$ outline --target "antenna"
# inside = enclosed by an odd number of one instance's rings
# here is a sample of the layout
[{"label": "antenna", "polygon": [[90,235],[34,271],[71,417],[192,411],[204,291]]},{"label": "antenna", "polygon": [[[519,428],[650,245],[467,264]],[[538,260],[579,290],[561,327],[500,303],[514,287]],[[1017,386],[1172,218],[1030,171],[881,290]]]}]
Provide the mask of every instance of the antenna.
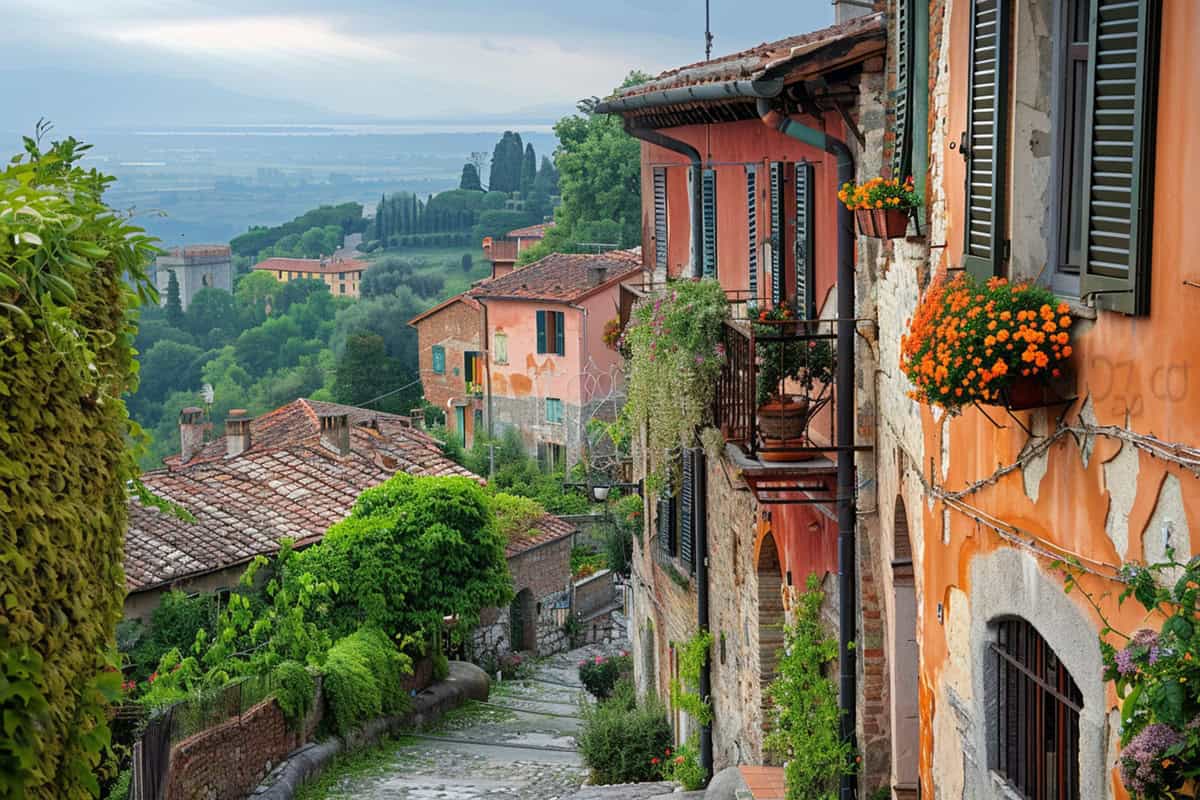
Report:
[{"label": "antenna", "polygon": [[711,31],[710,18],[710,0],[705,0],[705,60],[708,61],[711,57],[713,38]]}]

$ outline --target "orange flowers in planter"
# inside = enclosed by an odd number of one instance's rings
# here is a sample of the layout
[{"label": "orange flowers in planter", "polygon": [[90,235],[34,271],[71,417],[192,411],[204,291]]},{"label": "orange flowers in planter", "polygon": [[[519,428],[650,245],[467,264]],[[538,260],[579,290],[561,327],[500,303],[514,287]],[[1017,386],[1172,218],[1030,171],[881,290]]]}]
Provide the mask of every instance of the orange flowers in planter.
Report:
[{"label": "orange flowers in planter", "polygon": [[914,387],[912,398],[952,410],[973,402],[996,403],[1004,401],[1009,390],[1019,382],[1044,382],[1060,376],[1063,362],[1072,355],[1069,307],[1044,288],[1027,284],[1010,285],[1006,279],[994,278],[982,284],[964,274],[950,281],[940,280],[929,289],[910,323],[908,334],[902,337],[900,366]]},{"label": "orange flowers in planter", "polygon": [[910,176],[902,183],[899,178],[886,179],[881,177],[874,177],[861,184],[845,183],[838,192],[838,199],[850,210],[888,209],[908,210],[917,207],[921,202],[920,197],[915,191],[913,178]]}]

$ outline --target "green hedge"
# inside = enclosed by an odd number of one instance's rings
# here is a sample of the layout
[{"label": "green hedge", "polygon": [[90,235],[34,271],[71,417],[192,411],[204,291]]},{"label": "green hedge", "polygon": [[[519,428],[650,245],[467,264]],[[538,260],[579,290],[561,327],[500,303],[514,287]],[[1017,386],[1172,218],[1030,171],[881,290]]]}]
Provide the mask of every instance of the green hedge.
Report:
[{"label": "green hedge", "polygon": [[638,702],[631,682],[621,681],[616,685],[610,698],[591,708],[585,708],[583,725],[576,740],[584,763],[590,768],[593,784],[637,783],[661,779],[664,756],[672,741],[672,733],[663,703],[651,694]]},{"label": "green hedge", "polygon": [[403,687],[403,678],[413,673],[411,659],[397,650],[385,634],[376,629],[364,628],[338,641],[330,650],[324,666],[324,689],[334,730],[342,736],[371,719],[383,715],[393,715],[408,710],[408,698]]},{"label": "green hedge", "polygon": [[295,661],[288,660],[281,663],[274,668],[273,677],[276,684],[275,696],[285,718],[291,726],[298,727],[312,708],[315,694],[315,681],[307,668]]},{"label": "green hedge", "polygon": [[39,143],[26,139],[27,157],[0,170],[0,486],[0,759],[0,795],[50,799],[89,797],[99,793],[96,771],[109,737],[105,706],[120,693],[120,675],[107,664],[125,593],[121,551],[126,520],[126,482],[137,474],[125,444],[130,428],[122,396],[137,383],[131,345],[135,331],[125,312],[149,291],[143,269],[152,253],[149,240],[102,204],[101,195],[110,179],[73,165],[86,149],[70,139],[42,153]]}]

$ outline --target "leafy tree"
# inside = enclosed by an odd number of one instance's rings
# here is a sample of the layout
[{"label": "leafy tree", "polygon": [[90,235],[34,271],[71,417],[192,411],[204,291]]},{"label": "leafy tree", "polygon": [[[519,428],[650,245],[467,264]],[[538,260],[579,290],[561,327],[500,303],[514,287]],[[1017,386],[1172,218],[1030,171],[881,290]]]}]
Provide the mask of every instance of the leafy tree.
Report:
[{"label": "leafy tree", "polygon": [[235,303],[258,325],[268,316],[268,310],[274,311],[274,300],[283,288],[283,284],[268,272],[259,270],[246,275],[237,282],[234,293]]},{"label": "leafy tree", "polygon": [[511,230],[533,224],[540,220],[526,211],[508,210],[489,210],[480,214],[479,221],[473,230],[473,236],[478,240],[488,236],[499,237],[506,235]]},{"label": "leafy tree", "polygon": [[310,295],[316,292],[323,292],[328,294],[329,288],[323,281],[315,279],[296,279],[283,283],[278,295],[276,312],[286,313],[293,304],[307,301]]},{"label": "leafy tree", "polygon": [[349,518],[331,528],[321,542],[298,554],[296,571],[317,581],[352,588],[333,597],[323,621],[336,634],[351,632],[363,624],[377,627],[389,634],[439,631],[446,616],[458,618],[457,632],[469,632],[478,622],[481,609],[506,605],[514,595],[504,553],[505,542],[483,489],[473,479],[456,477],[417,477],[401,473],[360,495]]},{"label": "leafy tree", "polygon": [[282,238],[294,236],[285,246],[283,250],[275,249],[275,255],[289,255],[299,240],[300,235],[315,227],[336,226],[345,234],[364,231],[367,224],[361,203],[350,202],[334,206],[323,206],[311,210],[289,222],[275,227],[253,227],[246,233],[234,238],[230,243],[235,255],[258,257],[277,244]]},{"label": "leafy tree", "polygon": [[478,191],[482,191],[483,189],[477,167],[472,163],[466,163],[463,167],[459,188],[463,190]]},{"label": "leafy tree", "polygon": [[528,194],[533,189],[537,174],[538,165],[535,152],[532,144],[527,144],[524,153],[522,164],[520,187],[523,196]]},{"label": "leafy tree", "polygon": [[[348,339],[341,357],[337,363],[333,394],[336,402],[351,405],[361,405],[388,392],[399,388],[413,381],[412,377],[403,373],[395,359],[388,357],[383,338],[376,334],[355,334]],[[408,410],[419,399],[421,392],[418,384],[403,392],[398,393],[373,404],[376,408],[398,412]]]},{"label": "leafy tree", "polygon": [[399,360],[401,369],[414,374],[418,370],[416,331],[404,323],[428,307],[428,303],[418,298],[406,285],[389,295],[363,299],[339,311],[336,318],[334,331],[330,338],[330,347],[336,357],[340,357],[350,336],[362,333],[376,333],[383,338],[388,356]]},{"label": "leafy tree", "polygon": [[236,340],[234,347],[238,362],[256,375],[283,365],[281,361],[282,345],[292,338],[300,338],[302,333],[299,325],[289,317],[272,317],[262,325],[242,333]]},{"label": "leafy tree", "polygon": [[494,149],[490,173],[489,190],[509,193],[520,190],[524,153],[524,145],[519,134],[511,131],[505,131]]},{"label": "leafy tree", "polygon": [[200,373],[195,361],[203,352],[199,347],[166,339],[156,343],[141,358],[140,380],[138,390],[133,399],[133,408],[140,409],[159,405],[172,389],[197,389],[200,383]]},{"label": "leafy tree", "polygon": [[549,196],[557,194],[559,187],[559,177],[558,172],[553,163],[549,158],[543,156],[534,184],[533,190]]},{"label": "leafy tree", "polygon": [[405,285],[408,279],[412,276],[414,269],[414,263],[404,259],[393,257],[378,259],[364,272],[360,285],[360,297],[369,298],[393,293],[399,287]]},{"label": "leafy tree", "polygon": [[182,306],[178,280],[174,270],[168,270],[169,275],[165,308],[167,323],[176,328],[183,328],[184,314]]},{"label": "leafy tree", "polygon": [[240,323],[232,294],[223,289],[207,287],[196,292],[185,315],[184,326],[198,341],[212,341],[213,334],[220,338],[223,333],[226,338],[240,333]]}]

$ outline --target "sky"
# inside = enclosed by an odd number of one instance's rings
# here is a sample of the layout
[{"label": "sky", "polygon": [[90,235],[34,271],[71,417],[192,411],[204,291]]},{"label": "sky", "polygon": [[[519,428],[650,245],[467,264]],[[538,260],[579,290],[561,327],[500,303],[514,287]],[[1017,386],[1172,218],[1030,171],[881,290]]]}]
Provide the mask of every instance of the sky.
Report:
[{"label": "sky", "polygon": [[[338,121],[472,119],[552,120],[571,110],[578,98],[605,95],[633,68],[653,73],[703,58],[704,0],[558,0],[237,0],[0,0],[0,81],[7,95],[0,119],[30,128],[29,115],[102,125],[190,123],[314,123]],[[832,24],[831,0],[758,0],[751,15],[740,0],[711,0],[714,56]]]}]

